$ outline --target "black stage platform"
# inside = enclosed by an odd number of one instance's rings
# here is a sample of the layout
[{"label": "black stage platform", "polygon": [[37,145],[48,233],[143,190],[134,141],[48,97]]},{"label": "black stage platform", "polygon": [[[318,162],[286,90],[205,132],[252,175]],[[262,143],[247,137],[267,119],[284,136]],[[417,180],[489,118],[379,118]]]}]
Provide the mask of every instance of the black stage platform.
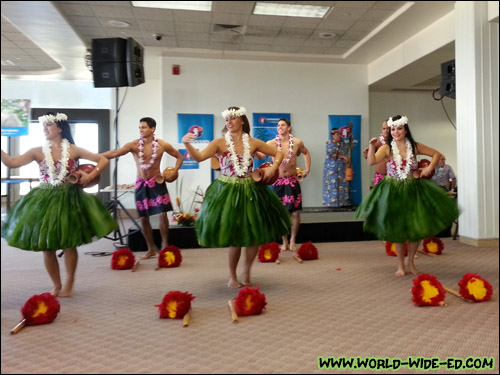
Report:
[{"label": "black stage platform", "polygon": [[[377,240],[373,234],[363,232],[363,222],[354,218],[354,214],[355,208],[348,207],[337,209],[320,207],[318,208],[305,208],[301,213],[301,223],[297,237],[297,242],[299,244],[310,241],[314,242],[339,242],[364,241]],[[199,248],[194,227],[187,227],[174,225],[170,225],[169,238],[169,243],[182,249]],[[146,251],[147,247],[142,233],[138,232],[128,235],[128,247],[133,251]],[[154,229],[153,232],[155,242],[159,249],[161,246],[161,237],[159,229]],[[438,234],[438,237],[450,237],[450,228]],[[151,223],[153,227],[158,227],[157,219],[154,215],[151,219]],[[281,239],[276,239],[276,242],[281,243]],[[131,228],[129,234],[135,229]]]}]

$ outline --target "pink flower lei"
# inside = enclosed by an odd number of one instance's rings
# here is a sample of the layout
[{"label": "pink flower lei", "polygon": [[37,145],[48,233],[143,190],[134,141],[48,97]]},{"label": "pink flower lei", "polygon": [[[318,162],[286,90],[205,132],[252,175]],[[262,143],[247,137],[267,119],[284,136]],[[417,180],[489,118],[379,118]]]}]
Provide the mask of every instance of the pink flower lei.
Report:
[{"label": "pink flower lei", "polygon": [[[289,137],[289,147],[288,154],[287,158],[282,161],[283,164],[289,163],[293,155],[294,137],[290,132]],[[277,149],[282,152],[281,141],[279,134],[278,134],[275,139]]]},{"label": "pink flower lei", "polygon": [[142,170],[146,170],[150,168],[154,163],[157,157],[158,153],[158,142],[155,136],[153,136],[152,145],[152,155],[150,160],[146,165],[144,162],[144,151],[143,153],[144,147],[144,140],[141,136],[139,140],[139,145],[138,147],[139,151],[138,156],[139,154],[139,165]]}]

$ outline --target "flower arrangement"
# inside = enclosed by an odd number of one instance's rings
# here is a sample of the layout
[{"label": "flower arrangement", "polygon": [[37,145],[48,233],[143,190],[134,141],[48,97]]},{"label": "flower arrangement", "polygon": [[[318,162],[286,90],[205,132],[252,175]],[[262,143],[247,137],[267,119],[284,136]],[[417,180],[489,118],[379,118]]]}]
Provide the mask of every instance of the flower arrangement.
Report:
[{"label": "flower arrangement", "polygon": [[172,222],[184,226],[194,226],[196,220],[197,220],[201,205],[203,201],[204,192],[199,185],[198,185],[192,194],[192,198],[190,202],[187,210],[185,210],[185,205],[183,204],[182,193],[182,179],[176,180],[176,202],[179,210],[173,212],[172,218]]}]

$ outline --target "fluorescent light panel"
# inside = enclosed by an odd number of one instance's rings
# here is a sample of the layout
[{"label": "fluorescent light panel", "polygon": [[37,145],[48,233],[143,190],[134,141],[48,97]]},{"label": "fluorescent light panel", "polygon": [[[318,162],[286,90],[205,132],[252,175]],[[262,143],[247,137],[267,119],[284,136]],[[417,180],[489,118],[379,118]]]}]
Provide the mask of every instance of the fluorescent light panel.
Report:
[{"label": "fluorescent light panel", "polygon": [[158,8],[167,9],[184,10],[201,11],[212,11],[212,1],[131,1],[132,5],[136,7]]},{"label": "fluorescent light panel", "polygon": [[304,5],[287,4],[277,3],[261,3],[257,2],[254,9],[253,14],[258,15],[270,15],[279,16],[300,17],[319,18],[323,18],[327,14],[331,7],[326,6]]}]

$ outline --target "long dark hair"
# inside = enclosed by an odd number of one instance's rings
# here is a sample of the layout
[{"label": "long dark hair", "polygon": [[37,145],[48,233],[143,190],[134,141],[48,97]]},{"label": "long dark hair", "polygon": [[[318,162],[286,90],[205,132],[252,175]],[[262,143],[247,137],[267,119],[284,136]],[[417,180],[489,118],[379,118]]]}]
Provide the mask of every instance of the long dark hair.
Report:
[{"label": "long dark hair", "polygon": [[[249,135],[250,135],[250,130],[251,130],[250,126],[249,121],[246,115],[243,115],[239,117],[243,120],[243,123],[242,130]],[[237,106],[232,106],[227,108],[229,109],[227,110],[238,110],[241,108]],[[227,129],[225,126],[222,131],[222,132],[224,136],[227,131]]]},{"label": "long dark hair", "polygon": [[[406,131],[406,136],[410,142],[412,149],[412,153],[415,155],[417,151],[417,144],[416,142],[413,138],[407,122],[404,126],[404,127]],[[392,149],[391,144],[393,139],[391,131],[390,130],[388,137],[387,144],[389,145],[391,154],[392,154]],[[388,121],[390,120],[395,121],[401,119],[402,115],[395,115],[397,116],[389,117]],[[391,129],[392,131],[392,126]]]},{"label": "long dark hair", "polygon": [[[71,144],[75,144],[74,140],[72,136],[71,131],[69,124],[66,120],[58,120],[60,121],[55,120],[56,125],[62,130],[61,135],[62,139],[66,138],[70,143]],[[46,115],[51,115],[55,117],[57,113],[51,112],[47,112]]]}]

